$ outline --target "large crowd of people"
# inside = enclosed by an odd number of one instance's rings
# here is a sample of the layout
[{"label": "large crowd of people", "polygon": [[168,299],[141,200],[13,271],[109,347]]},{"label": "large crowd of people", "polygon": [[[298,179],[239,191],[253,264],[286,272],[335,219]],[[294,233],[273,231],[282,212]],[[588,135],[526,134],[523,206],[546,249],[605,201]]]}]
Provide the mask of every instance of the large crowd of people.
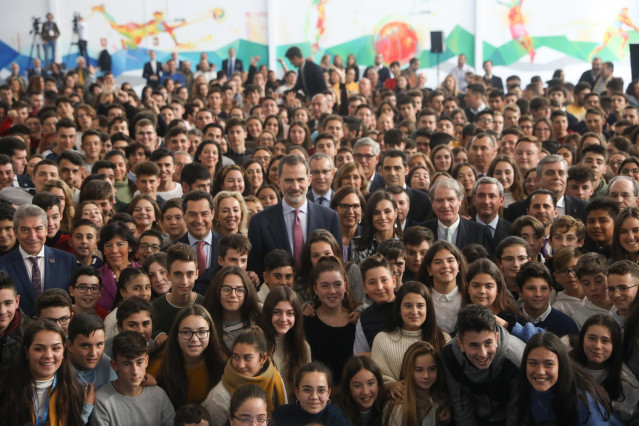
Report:
[{"label": "large crowd of people", "polygon": [[639,80],[627,84],[613,74],[614,66],[597,58],[576,84],[564,80],[560,69],[549,80],[494,76],[491,61],[483,63],[485,75],[475,75],[462,55],[440,87],[430,88],[416,57],[403,71],[399,63],[384,64],[379,53],[368,67],[359,65],[354,56],[325,55],[318,64],[293,46],[279,62],[285,74],[281,80],[254,56],[243,63],[232,48],[218,71],[205,52],[195,67],[176,53],[163,65],[152,50],[142,72],[147,84],[140,93],[78,57],[76,69],[63,71],[56,62],[43,67],[39,59],[23,74],[15,63],[0,93],[0,412],[6,425],[308,425],[570,425],[639,424],[639,115]]}]

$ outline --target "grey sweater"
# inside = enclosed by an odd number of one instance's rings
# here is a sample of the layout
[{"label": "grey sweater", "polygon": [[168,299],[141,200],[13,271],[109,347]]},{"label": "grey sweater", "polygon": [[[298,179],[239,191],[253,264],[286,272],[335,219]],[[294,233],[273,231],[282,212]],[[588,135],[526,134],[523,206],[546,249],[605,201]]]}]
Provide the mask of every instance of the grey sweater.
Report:
[{"label": "grey sweater", "polygon": [[166,393],[159,386],[145,386],[142,393],[139,397],[127,397],[118,393],[110,381],[96,391],[94,409],[90,419],[89,425],[108,426],[128,425],[145,426],[172,426],[174,421],[174,409]]}]

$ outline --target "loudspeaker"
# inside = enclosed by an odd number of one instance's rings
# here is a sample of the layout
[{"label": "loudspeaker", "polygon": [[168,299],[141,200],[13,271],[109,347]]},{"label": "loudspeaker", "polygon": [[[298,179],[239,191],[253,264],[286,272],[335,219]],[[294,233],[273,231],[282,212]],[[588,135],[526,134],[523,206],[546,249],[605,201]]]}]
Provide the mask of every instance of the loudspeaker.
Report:
[{"label": "loudspeaker", "polygon": [[630,44],[629,48],[630,52],[631,70],[632,79],[639,79],[639,44]]},{"label": "loudspeaker", "polygon": [[431,52],[434,53],[443,53],[444,49],[443,38],[443,32],[441,31],[431,31]]}]

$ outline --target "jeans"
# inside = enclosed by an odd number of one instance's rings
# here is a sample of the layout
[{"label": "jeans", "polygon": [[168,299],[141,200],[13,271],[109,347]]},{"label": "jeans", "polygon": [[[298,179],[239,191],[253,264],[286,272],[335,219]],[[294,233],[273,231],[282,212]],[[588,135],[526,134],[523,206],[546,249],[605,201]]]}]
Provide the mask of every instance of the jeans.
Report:
[{"label": "jeans", "polygon": [[45,67],[56,61],[55,60],[56,46],[56,42],[57,41],[53,40],[51,41],[47,41],[43,43],[45,61],[44,59],[44,65]]},{"label": "jeans", "polygon": [[87,48],[87,40],[79,40],[78,42],[79,50],[79,54],[85,58],[87,66],[89,65],[89,58]]}]

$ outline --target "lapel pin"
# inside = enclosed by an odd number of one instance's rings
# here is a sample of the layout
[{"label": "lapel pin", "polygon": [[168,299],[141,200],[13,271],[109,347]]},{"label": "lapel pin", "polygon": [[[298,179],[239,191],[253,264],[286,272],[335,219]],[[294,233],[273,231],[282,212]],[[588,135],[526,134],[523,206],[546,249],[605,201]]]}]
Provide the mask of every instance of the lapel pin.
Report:
[{"label": "lapel pin", "polygon": [[49,262],[52,264],[55,263],[55,259],[51,258],[50,260],[49,258]]}]

